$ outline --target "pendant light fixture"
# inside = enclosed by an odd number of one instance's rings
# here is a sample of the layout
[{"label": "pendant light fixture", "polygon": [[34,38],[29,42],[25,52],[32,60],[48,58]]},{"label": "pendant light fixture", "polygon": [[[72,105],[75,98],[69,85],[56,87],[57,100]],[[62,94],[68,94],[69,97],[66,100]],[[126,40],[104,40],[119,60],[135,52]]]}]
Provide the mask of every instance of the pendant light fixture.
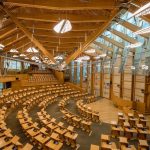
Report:
[{"label": "pendant light fixture", "polygon": [[66,19],[61,20],[60,22],[58,22],[57,26],[56,24],[54,28],[53,28],[55,32],[60,33],[64,33],[68,32],[72,30],[72,26],[70,21]]}]

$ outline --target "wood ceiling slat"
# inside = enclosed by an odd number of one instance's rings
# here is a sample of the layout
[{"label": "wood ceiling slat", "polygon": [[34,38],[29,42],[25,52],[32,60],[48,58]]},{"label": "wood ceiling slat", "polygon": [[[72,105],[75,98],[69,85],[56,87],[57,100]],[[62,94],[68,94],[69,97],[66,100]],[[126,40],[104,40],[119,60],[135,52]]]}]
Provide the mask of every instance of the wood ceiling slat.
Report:
[{"label": "wood ceiling slat", "polygon": [[28,0],[5,0],[4,3],[4,4],[8,4],[8,5],[12,4],[18,6],[34,8],[46,9],[55,10],[81,10],[98,9],[112,9],[116,7],[116,5],[115,0],[110,0],[104,1],[98,0],[94,0],[87,2],[82,2],[79,0],[62,0],[64,1],[56,0],[49,0],[51,1],[45,0],[34,0],[36,1]]}]

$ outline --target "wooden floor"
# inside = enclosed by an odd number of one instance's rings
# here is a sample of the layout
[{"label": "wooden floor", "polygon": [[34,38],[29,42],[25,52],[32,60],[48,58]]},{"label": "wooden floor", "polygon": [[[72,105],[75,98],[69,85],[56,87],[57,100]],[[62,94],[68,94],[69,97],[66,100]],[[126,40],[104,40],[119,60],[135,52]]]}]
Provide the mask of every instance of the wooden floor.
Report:
[{"label": "wooden floor", "polygon": [[95,102],[88,104],[89,107],[91,107],[91,109],[99,112],[101,117],[102,121],[106,123],[110,123],[112,121],[117,121],[117,118],[118,112],[122,112],[122,111],[114,106],[111,100],[109,100],[104,98],[102,99],[101,99]]},{"label": "wooden floor", "polygon": [[[88,104],[87,106],[91,107],[91,109],[99,112],[101,117],[102,121],[106,123],[110,123],[112,121],[117,121],[117,118],[118,112],[122,112],[123,111],[119,109],[114,106],[112,101],[104,98],[102,99],[101,99],[95,102]],[[150,115],[146,116],[146,117],[149,121],[147,123],[148,126],[150,126]]]}]

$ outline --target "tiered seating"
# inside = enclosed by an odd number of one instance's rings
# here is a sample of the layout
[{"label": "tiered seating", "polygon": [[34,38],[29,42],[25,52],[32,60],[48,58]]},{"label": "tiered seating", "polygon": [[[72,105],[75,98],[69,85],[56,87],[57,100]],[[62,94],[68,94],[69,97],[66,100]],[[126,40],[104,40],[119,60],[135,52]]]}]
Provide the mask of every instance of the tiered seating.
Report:
[{"label": "tiered seating", "polygon": [[99,112],[93,111],[92,111],[90,107],[86,106],[83,102],[83,100],[78,100],[80,101],[77,101],[76,105],[78,110],[82,116],[86,118],[92,120],[90,121],[99,122],[102,120],[100,120],[100,116]]},{"label": "tiered seating", "polygon": [[59,135],[61,143],[62,142],[66,142],[67,145],[71,145],[71,147],[75,148],[77,146],[76,141],[76,140],[78,136],[78,134],[73,130],[74,128],[70,126],[66,127],[68,128],[64,127],[64,123],[62,122],[56,122],[56,119],[54,118],[50,118],[52,117],[48,114],[46,112],[43,108],[39,113],[38,111],[38,115],[40,120],[43,126],[44,125],[47,129],[48,131],[56,133]]},{"label": "tiered seating", "polygon": [[[31,87],[25,88],[18,90],[13,91],[6,95],[7,96],[2,96],[0,102],[1,105],[5,104],[7,108],[13,108],[17,106],[22,107],[23,109],[19,111],[17,117],[19,121],[23,131],[30,140],[31,143],[37,147],[41,149],[41,148],[46,149],[61,149],[64,143],[71,146],[72,148],[76,148],[77,146],[76,140],[78,136],[78,134],[74,131],[74,127],[80,128],[85,131],[90,132],[91,130],[91,123],[89,120],[80,118],[79,116],[72,113],[68,110],[64,108],[70,98],[77,99],[82,98],[84,99],[87,94],[84,94],[79,91],[73,89],[69,86],[65,84],[54,84],[56,85],[51,85]],[[73,126],[64,127],[64,123],[62,122],[57,122],[55,118],[53,118],[43,110],[49,105],[57,101],[59,96],[64,98],[60,101],[59,106],[65,117],[68,123],[72,125]],[[29,116],[29,112],[33,106],[37,106],[35,105],[40,106],[41,110],[38,114],[42,127],[36,122],[33,122],[31,117]],[[21,144],[16,147],[20,146],[20,149],[28,149],[28,150],[32,149],[32,145],[28,144],[24,146]],[[9,132],[10,132],[9,128],[7,131],[2,134],[5,134]],[[17,138],[17,143],[19,142],[19,138]],[[5,125],[5,123],[1,124],[1,126]],[[67,119],[68,116],[72,116],[68,118]],[[18,136],[15,136],[15,140],[16,138]]]},{"label": "tiered seating", "polygon": [[69,99],[68,97],[66,98],[65,96],[65,98],[61,100],[59,104],[61,111],[62,112],[64,116],[63,118],[70,124],[77,128],[81,128],[82,130],[87,132],[91,132],[91,124],[92,124],[89,120],[85,119],[83,119],[79,116],[75,114],[74,114],[65,108],[65,104],[66,106],[67,102]]},{"label": "tiered seating", "polygon": [[51,74],[31,74],[33,75],[29,78],[28,82],[48,82],[55,81],[56,82],[57,81],[55,77]]},{"label": "tiered seating", "polygon": [[142,140],[146,140],[148,134],[149,135],[150,135],[150,131],[148,126],[146,126],[146,123],[147,121],[143,115],[141,114],[138,115],[138,118],[135,117],[134,114],[129,113],[128,116],[129,117],[124,117],[126,116],[122,113],[118,113],[118,122],[113,121],[111,122],[112,126],[112,135],[115,137],[117,137],[121,135],[121,132],[124,132],[124,135],[128,138],[126,139],[130,139],[135,138],[134,135],[137,135],[137,138]]},{"label": "tiered seating", "polygon": [[7,150],[15,149],[24,150],[31,150],[33,146],[29,144],[28,144],[24,146],[23,147],[22,143],[19,142],[20,137],[16,136],[17,135],[13,136],[10,129],[8,128],[7,127],[5,121],[6,116],[7,112],[7,108],[3,106],[0,110],[0,149]]},{"label": "tiered seating", "polygon": [[32,121],[32,119],[30,118],[26,108],[25,109],[24,107],[22,111],[18,112],[18,116],[17,116],[21,125],[23,130],[28,137],[30,138],[31,142],[35,145],[37,145],[37,148],[40,149],[51,149],[55,150],[55,149],[59,150],[64,145],[62,144],[64,143],[60,142],[59,135],[56,133],[49,133],[47,129],[43,127],[41,128],[38,127],[38,123]]},{"label": "tiered seating", "polygon": [[[90,150],[100,150],[98,149],[105,150],[136,150],[138,147],[138,150],[149,150],[149,146],[150,132],[149,127],[146,126],[146,122],[149,120],[146,120],[143,114],[138,114],[137,116],[133,116],[135,115],[131,113],[128,113],[128,116],[126,116],[121,112],[119,112],[118,115],[118,121],[112,121],[111,124],[111,133],[110,135],[102,134],[100,139],[101,145],[101,149],[99,145],[95,145],[91,144],[91,146]],[[135,140],[131,145],[131,140],[133,139]],[[116,139],[114,143],[114,140],[111,139],[113,138],[117,138],[117,141]],[[119,138],[119,143],[118,141]]]},{"label": "tiered seating", "polygon": [[58,94],[56,94],[52,96],[48,96],[44,97],[42,102],[40,102],[38,106],[41,108],[44,108],[48,106],[48,105],[53,103],[57,101],[57,99],[56,99],[58,96]]}]

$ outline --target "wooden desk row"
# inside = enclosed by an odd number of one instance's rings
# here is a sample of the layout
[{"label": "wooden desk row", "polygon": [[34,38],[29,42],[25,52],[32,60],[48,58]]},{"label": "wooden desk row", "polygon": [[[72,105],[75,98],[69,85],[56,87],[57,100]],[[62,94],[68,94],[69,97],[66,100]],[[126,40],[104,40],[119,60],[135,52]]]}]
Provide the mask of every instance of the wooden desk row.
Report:
[{"label": "wooden desk row", "polygon": [[42,100],[38,106],[41,108],[46,108],[48,105],[53,103],[57,101],[57,99],[58,95],[56,94],[52,96],[47,96],[43,101]]},{"label": "wooden desk row", "polygon": [[61,111],[64,115],[64,119],[70,124],[77,128],[81,128],[82,130],[87,132],[91,132],[91,127],[92,123],[90,121],[83,119],[77,115],[73,114],[66,109],[62,109]]},{"label": "wooden desk row", "polygon": [[13,136],[10,129],[8,128],[7,127],[5,121],[7,109],[6,107],[2,107],[0,110],[0,149],[7,150],[11,150],[17,148],[15,149],[24,150],[31,150],[33,146],[27,143],[24,147],[19,141],[20,137],[16,136],[17,135]]},{"label": "wooden desk row", "polygon": [[[90,150],[101,150],[99,149],[104,150],[136,150],[136,149],[135,145],[130,145],[127,138],[125,137],[119,137],[119,145],[117,144],[114,142],[111,141],[110,135],[108,135],[102,134],[100,139],[101,145],[101,149],[99,145],[95,145],[91,144]],[[138,150],[148,150],[149,148],[149,146],[147,140],[138,140]],[[117,145],[120,147],[118,149]]]},{"label": "wooden desk row", "polygon": [[33,144],[33,145],[37,145],[37,146],[40,150],[41,148],[48,149],[56,150],[56,149],[58,150],[62,148],[63,144],[60,140],[59,135],[57,133],[53,133],[53,131],[50,135],[47,130],[47,129],[43,127],[41,128],[38,127],[38,123],[34,122],[33,124],[32,118],[30,118],[27,112],[27,109],[22,110],[24,111],[19,111],[17,116],[21,125],[21,126],[23,130],[27,136],[28,138],[29,136],[30,140]]},{"label": "wooden desk row", "polygon": [[128,113],[128,117],[126,117],[123,113],[119,112],[118,115],[118,124],[123,125],[124,122],[128,120],[128,121],[130,124],[130,126],[134,127],[137,123],[142,124],[145,128],[146,126],[146,124],[148,121],[144,116],[143,114],[138,114],[138,118],[135,117],[134,114],[130,113]]},{"label": "wooden desk row", "polygon": [[137,137],[140,139],[144,140],[146,139],[149,134],[150,136],[150,130],[148,128],[144,128],[142,124],[137,124],[136,127],[131,127],[129,123],[128,122],[124,122],[123,126],[118,125],[117,122],[112,121],[111,123],[112,127],[111,128],[111,132],[112,136],[117,137],[121,135],[121,134],[125,135],[128,139],[131,139],[136,136]]},{"label": "wooden desk row", "polygon": [[49,114],[46,113],[46,110],[45,112],[43,108],[41,111],[37,113],[39,118],[42,123],[48,130],[48,131],[57,133],[59,135],[61,142],[66,142],[67,145],[69,145],[74,148],[77,146],[76,141],[76,140],[78,136],[78,134],[73,130],[74,128],[70,126],[67,128],[66,128],[62,125],[65,123],[61,122],[57,123],[55,118],[51,118]]},{"label": "wooden desk row", "polygon": [[83,102],[83,100],[78,100],[80,101],[77,101],[76,105],[78,110],[82,116],[84,116],[86,118],[92,120],[90,121],[99,122],[101,121],[100,118],[99,112],[93,111],[92,111],[90,107],[86,106]]}]

